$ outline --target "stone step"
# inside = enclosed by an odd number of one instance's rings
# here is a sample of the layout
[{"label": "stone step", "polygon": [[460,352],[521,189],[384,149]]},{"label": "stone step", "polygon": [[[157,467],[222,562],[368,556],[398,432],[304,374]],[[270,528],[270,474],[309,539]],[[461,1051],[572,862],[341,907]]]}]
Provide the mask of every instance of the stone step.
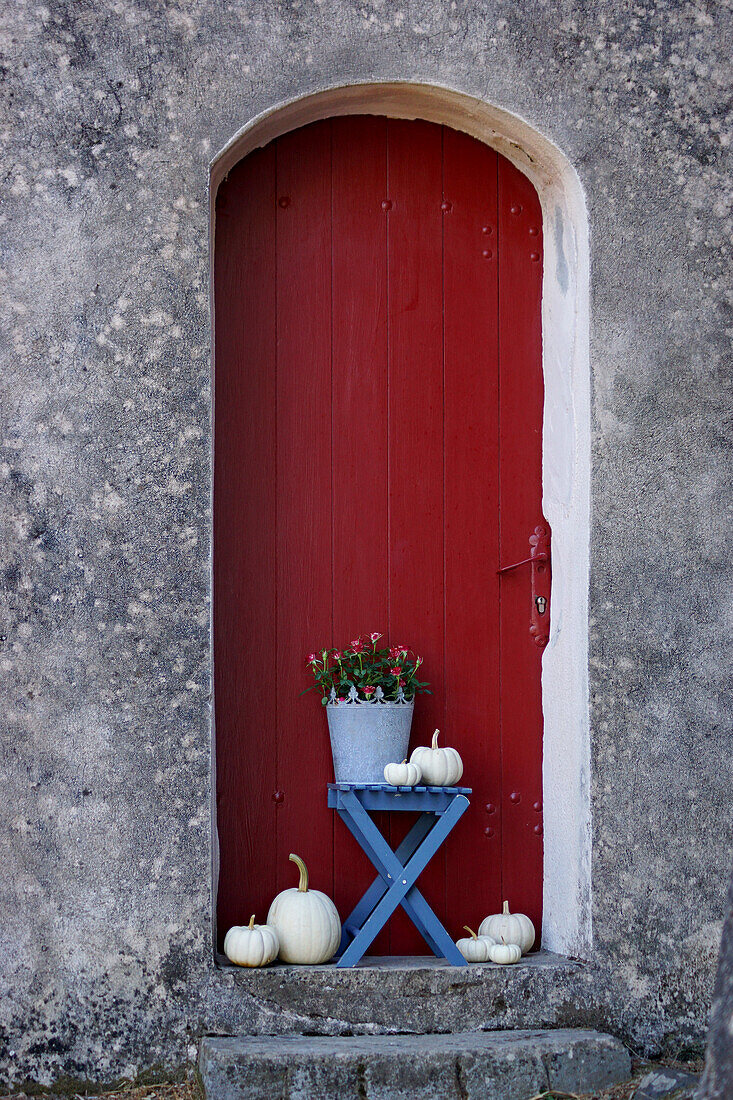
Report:
[{"label": "stone step", "polygon": [[420,1035],[380,1035],[341,1037],[267,1036],[205,1037],[201,1044],[199,1068],[207,1100],[350,1100],[528,1100],[549,1089],[576,1094],[592,1092],[629,1079],[631,1071],[629,1053],[617,1039],[597,1031],[577,1029],[449,1033]]},{"label": "stone step", "polygon": [[602,1019],[592,1001],[588,965],[544,951],[532,953],[515,965],[475,964],[459,968],[429,956],[406,958],[365,958],[357,967],[272,965],[264,968],[223,967],[219,978],[228,995],[211,1008],[210,1029],[220,1034],[304,1034],[337,1035],[392,1033],[431,1033],[517,1029],[545,1029],[587,1026],[589,1019],[597,1026]]}]

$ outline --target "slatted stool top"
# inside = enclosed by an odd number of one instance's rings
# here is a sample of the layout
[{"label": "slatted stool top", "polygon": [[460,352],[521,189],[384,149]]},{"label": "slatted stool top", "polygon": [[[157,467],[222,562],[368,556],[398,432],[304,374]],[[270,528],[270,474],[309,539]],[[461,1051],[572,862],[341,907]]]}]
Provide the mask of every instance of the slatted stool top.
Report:
[{"label": "slatted stool top", "polygon": [[439,792],[455,794],[470,794],[473,789],[464,787],[430,786],[417,785],[413,786],[395,786],[385,783],[373,783],[369,784],[353,783],[328,783],[329,790],[344,790],[363,791],[361,790],[396,792]]},{"label": "slatted stool top", "polygon": [[444,813],[458,795],[469,796],[472,788],[461,787],[419,786],[394,786],[384,783],[361,784],[357,783],[328,783],[328,807],[339,810],[343,805],[343,795],[351,792],[368,811],[387,810],[391,812],[412,811],[440,814]]}]

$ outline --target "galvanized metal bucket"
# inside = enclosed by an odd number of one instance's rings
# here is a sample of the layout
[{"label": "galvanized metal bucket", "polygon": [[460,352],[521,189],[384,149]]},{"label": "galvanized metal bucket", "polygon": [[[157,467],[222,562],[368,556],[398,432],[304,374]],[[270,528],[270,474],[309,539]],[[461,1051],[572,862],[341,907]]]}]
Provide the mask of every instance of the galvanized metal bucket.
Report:
[{"label": "galvanized metal bucket", "polygon": [[350,700],[326,704],[336,782],[361,783],[383,783],[386,763],[401,762],[407,755],[415,701],[388,703],[383,701],[367,702]]}]

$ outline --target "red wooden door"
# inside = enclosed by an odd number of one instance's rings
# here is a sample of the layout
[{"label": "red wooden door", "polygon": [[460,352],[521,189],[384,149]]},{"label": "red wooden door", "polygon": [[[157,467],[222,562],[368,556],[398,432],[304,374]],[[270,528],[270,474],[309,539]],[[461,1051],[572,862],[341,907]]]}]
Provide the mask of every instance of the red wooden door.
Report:
[{"label": "red wooden door", "polygon": [[[325,784],[333,777],[325,716],[315,694],[299,695],[309,683],[305,654],[367,632],[382,631],[392,644],[410,643],[422,656],[433,694],[417,700],[411,745],[426,743],[435,726],[462,754],[472,807],[419,882],[452,935],[498,908],[504,898],[542,925],[542,771],[541,652],[530,634],[531,578],[528,566],[498,576],[499,567],[528,557],[530,535],[543,520],[541,509],[541,435],[543,396],[541,341],[542,222],[538,198],[527,178],[497,153],[466,135],[427,122],[351,116],[320,122],[288,134],[239,162],[219,191],[216,205],[215,296],[214,681],[219,855],[218,936],[254,912],[263,920],[274,894],[295,881],[289,851],[305,857],[314,886],[332,894],[343,918],[374,876],[370,864],[326,805]],[[373,947],[374,954],[425,954],[428,949],[400,909]],[[394,844],[406,826],[397,815],[380,823]]]}]

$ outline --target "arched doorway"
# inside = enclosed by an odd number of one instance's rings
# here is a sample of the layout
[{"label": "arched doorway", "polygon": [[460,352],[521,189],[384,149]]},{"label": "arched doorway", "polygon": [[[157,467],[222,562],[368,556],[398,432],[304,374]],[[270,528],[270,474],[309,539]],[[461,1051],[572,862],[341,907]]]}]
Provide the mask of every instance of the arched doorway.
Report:
[{"label": "arched doorway", "polygon": [[[352,116],[320,121],[284,135],[236,164],[217,194],[215,267],[216,375],[214,527],[214,619],[220,934],[254,910],[262,918],[273,895],[292,881],[286,854],[298,850],[308,861],[314,884],[332,894],[344,914],[370,878],[369,865],[325,805],[325,784],[331,776],[325,719],[315,697],[298,695],[308,684],[303,657],[321,645],[342,644],[356,633],[378,630],[421,651],[434,695],[418,700],[412,743],[424,743],[436,725],[463,754],[473,804],[453,839],[420,880],[422,889],[453,935],[508,899],[540,924],[542,897],[542,766],[541,651],[529,629],[533,611],[529,570],[496,571],[529,555],[529,535],[544,521],[541,510],[542,352],[541,342],[542,214],[533,185],[508,160],[468,135],[428,122]],[[425,945],[399,913],[374,947],[375,953],[424,953]]]}]

